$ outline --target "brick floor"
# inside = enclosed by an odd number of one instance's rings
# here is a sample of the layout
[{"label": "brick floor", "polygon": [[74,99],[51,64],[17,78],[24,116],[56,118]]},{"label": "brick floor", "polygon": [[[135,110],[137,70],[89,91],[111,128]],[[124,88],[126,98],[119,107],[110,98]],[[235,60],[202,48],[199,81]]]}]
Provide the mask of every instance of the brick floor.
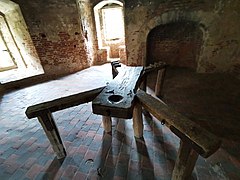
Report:
[{"label": "brick floor", "polygon": [[[105,65],[91,68],[60,79],[17,90],[7,93],[0,98],[0,179],[100,179],[157,179],[166,180],[170,179],[180,140],[166,127],[154,118],[144,117],[144,139],[134,139],[131,119],[124,120],[117,118],[113,118],[112,133],[108,135],[104,133],[100,116],[92,114],[91,103],[84,104],[53,113],[68,154],[63,163],[57,160],[40,124],[36,118],[28,120],[24,113],[27,107],[31,105],[81,91],[104,85],[111,79],[111,69],[109,65]],[[226,75],[219,74],[215,75],[197,74],[187,69],[171,68],[167,72],[163,92],[163,99],[167,104],[207,129],[221,137],[223,141],[221,148],[213,155],[207,159],[199,157],[193,174],[193,179],[205,180],[210,179],[240,179],[240,118],[238,114],[240,105],[240,81]],[[148,92],[152,93],[155,75],[150,76]]]}]

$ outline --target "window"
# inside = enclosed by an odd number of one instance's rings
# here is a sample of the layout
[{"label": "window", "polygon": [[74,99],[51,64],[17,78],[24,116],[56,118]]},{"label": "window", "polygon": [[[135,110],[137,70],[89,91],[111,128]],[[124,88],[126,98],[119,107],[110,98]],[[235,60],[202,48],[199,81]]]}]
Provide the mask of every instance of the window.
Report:
[{"label": "window", "polygon": [[26,26],[25,21],[21,13],[19,5],[9,0],[0,0],[0,82],[3,83],[9,82],[43,73],[44,72],[42,68],[41,64],[36,51],[30,35]]},{"label": "window", "polygon": [[110,40],[118,40],[124,37],[124,26],[123,17],[122,8],[118,7],[114,8],[104,8],[102,9],[103,25],[105,40],[109,41]]},{"label": "window", "polygon": [[2,36],[2,34],[0,31],[0,71],[12,69],[17,67],[13,60],[12,59],[11,55]]}]

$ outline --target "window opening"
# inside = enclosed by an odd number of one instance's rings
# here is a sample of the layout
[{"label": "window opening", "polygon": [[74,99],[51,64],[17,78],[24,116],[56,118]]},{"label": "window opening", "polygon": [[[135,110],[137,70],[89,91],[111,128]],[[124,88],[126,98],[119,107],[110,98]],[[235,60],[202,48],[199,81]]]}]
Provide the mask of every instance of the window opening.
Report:
[{"label": "window opening", "polygon": [[17,68],[17,66],[13,59],[13,57],[12,57],[8,47],[7,46],[5,41],[2,35],[2,33],[0,30],[0,71],[3,71],[12,69]]},{"label": "window opening", "polygon": [[19,5],[9,0],[10,1],[0,1],[0,81],[2,84],[13,81],[33,76],[44,73],[40,60],[38,56],[25,22],[20,9]]},{"label": "window opening", "polygon": [[122,2],[114,0],[110,0],[106,1],[102,1],[97,4],[94,8],[94,12],[98,44],[98,61],[104,62],[111,61],[120,60],[120,62],[124,63],[126,62],[125,41],[124,15],[124,7]]},{"label": "window opening", "polygon": [[122,8],[118,7],[116,8],[104,8],[102,9],[103,25],[105,39],[106,41],[119,40],[123,38],[124,36],[124,26],[123,17]]}]

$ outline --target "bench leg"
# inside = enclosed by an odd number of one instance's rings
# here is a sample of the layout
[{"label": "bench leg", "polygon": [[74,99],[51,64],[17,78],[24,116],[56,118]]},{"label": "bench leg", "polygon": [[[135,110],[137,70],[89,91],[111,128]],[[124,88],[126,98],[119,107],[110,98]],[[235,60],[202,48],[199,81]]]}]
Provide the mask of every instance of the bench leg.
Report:
[{"label": "bench leg", "polygon": [[157,81],[156,80],[155,90],[155,94],[157,97],[161,97],[161,92],[163,87],[163,83],[165,75],[166,69],[164,68],[165,69],[158,70]]},{"label": "bench leg", "polygon": [[112,131],[112,124],[111,117],[109,116],[102,116],[103,126],[106,133],[108,133]]},{"label": "bench leg", "polygon": [[147,77],[143,77],[142,84],[141,82],[140,89],[146,92],[147,88]]},{"label": "bench leg", "polygon": [[52,116],[51,112],[48,112],[46,113],[41,114],[41,116],[38,116],[38,119],[42,126],[51,144],[53,149],[56,154],[57,158],[60,159],[64,158],[66,155],[66,151],[63,143],[59,133],[58,129]]},{"label": "bench leg", "polygon": [[138,103],[136,103],[133,110],[133,122],[134,136],[137,138],[141,138],[143,135],[143,126],[142,111],[142,106]]},{"label": "bench leg", "polygon": [[190,179],[191,176],[198,157],[198,153],[193,150],[188,143],[184,142],[181,140],[177,158],[175,164],[172,176],[172,180],[186,180]]}]

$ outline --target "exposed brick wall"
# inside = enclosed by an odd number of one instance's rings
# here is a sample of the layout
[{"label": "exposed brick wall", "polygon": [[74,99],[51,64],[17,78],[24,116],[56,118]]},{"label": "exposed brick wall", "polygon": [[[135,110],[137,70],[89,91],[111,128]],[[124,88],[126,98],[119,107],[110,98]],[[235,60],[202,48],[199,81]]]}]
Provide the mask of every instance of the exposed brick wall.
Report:
[{"label": "exposed brick wall", "polygon": [[106,45],[110,47],[110,51],[109,54],[110,58],[119,58],[119,46],[123,45],[124,43],[123,42],[117,43],[116,44],[113,40],[113,42],[106,44]]},{"label": "exposed brick wall", "polygon": [[[40,33],[37,37],[36,35],[32,36],[33,42],[34,43],[39,56],[41,60],[43,66],[48,73],[49,74],[64,74],[73,72],[88,66],[84,41],[79,39],[78,34],[80,33],[76,33],[75,37],[73,40],[71,37],[68,33],[64,32],[60,32],[58,33],[59,39],[59,41],[54,41],[48,40],[48,39],[44,33]],[[46,68],[51,68],[51,67],[56,70],[53,72],[51,72],[51,69],[47,69]],[[54,67],[60,67],[59,69],[55,69]]]},{"label": "exposed brick wall", "polygon": [[198,56],[202,45],[202,33],[198,26],[191,22],[176,22],[178,23],[173,23],[159,26],[155,28],[149,33],[147,43],[147,64],[148,64],[160,61],[164,61],[171,65],[179,66],[184,67],[188,67],[196,70],[197,64],[196,56]]},{"label": "exposed brick wall", "polygon": [[[169,1],[163,0],[132,0],[128,1],[125,1],[125,5],[127,9],[128,8],[132,9],[136,7],[146,6],[157,7],[161,7],[163,11],[174,9],[182,8],[187,9],[205,9],[205,10],[213,8],[215,4],[214,5],[214,1],[209,1],[208,0],[207,5],[205,1],[193,0],[173,0]],[[161,13],[160,11],[159,13]],[[140,15],[139,13],[138,15]]]},{"label": "exposed brick wall", "polygon": [[[237,69],[236,66],[240,61],[240,34],[239,27],[240,11],[239,13],[240,5],[239,0],[225,1],[211,0],[213,1],[203,1],[191,0],[193,1],[181,0],[166,1],[164,0],[150,0],[148,1],[142,0],[125,1],[125,28],[127,60],[127,64],[132,65],[145,65],[147,50],[146,40],[149,33],[152,29],[160,25],[165,25],[171,23],[186,21],[193,22],[199,25],[203,33],[203,38],[202,47],[198,59],[197,71],[202,73],[227,72],[235,74]],[[191,44],[189,44],[187,48],[191,48]]]},{"label": "exposed brick wall", "polygon": [[80,70],[84,68],[89,67],[90,63],[89,63],[87,47],[83,34],[80,23],[78,10],[77,5],[75,1],[67,0],[48,0],[47,2],[38,0],[34,1],[27,1],[15,0],[19,5],[27,25],[35,47],[40,60],[46,75],[59,75],[72,73]]},{"label": "exposed brick wall", "polygon": [[125,45],[121,45],[123,46],[119,46],[119,54],[120,62],[124,64],[126,64],[126,59],[127,61],[126,54],[126,49]]},{"label": "exposed brick wall", "polygon": [[96,65],[102,64],[106,63],[108,59],[109,47],[104,47],[106,48],[99,49],[97,55],[97,60],[95,62]]}]

